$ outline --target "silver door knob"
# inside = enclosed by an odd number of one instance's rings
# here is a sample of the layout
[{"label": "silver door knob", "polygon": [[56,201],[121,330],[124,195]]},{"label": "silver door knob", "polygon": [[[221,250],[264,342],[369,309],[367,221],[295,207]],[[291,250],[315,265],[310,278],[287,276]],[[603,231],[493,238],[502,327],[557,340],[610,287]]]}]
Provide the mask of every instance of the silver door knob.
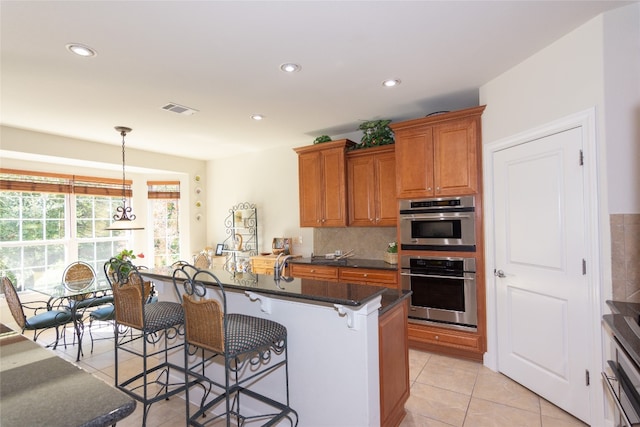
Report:
[{"label": "silver door knob", "polygon": [[505,278],[506,276],[506,275],[503,270],[494,270],[494,275],[497,277],[501,278]]}]

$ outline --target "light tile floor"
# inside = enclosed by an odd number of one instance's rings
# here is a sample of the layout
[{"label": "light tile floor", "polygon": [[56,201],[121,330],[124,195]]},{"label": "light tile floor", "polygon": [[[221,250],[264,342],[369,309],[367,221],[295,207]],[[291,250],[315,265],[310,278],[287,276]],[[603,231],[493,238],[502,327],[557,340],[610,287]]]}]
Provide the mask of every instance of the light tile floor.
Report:
[{"label": "light tile floor", "polygon": [[[583,423],[502,374],[494,372],[478,363],[415,350],[409,350],[411,394],[406,405],[407,414],[400,427],[510,427],[515,426],[530,427],[557,427],[586,426]],[[87,333],[83,341],[84,357],[76,364],[110,384],[114,384],[113,341],[109,339],[96,341],[94,352],[90,354],[90,341]],[[177,396],[167,401],[158,402],[151,407],[147,423],[148,427],[167,427],[184,425],[184,400]],[[138,405],[136,411],[124,420],[118,423],[119,427],[141,426],[142,406]],[[5,300],[0,297],[0,321],[15,330],[17,326],[9,312]],[[56,350],[57,355],[75,363],[77,347],[70,345],[65,349],[63,345]],[[119,369],[136,371],[132,361],[122,360]],[[44,345],[52,341],[55,336],[52,331],[37,341]],[[105,337],[111,334],[110,327],[106,326],[98,331],[98,335]],[[301,420],[300,426],[314,426],[312,420]],[[73,331],[70,327],[66,341],[71,342]]]}]

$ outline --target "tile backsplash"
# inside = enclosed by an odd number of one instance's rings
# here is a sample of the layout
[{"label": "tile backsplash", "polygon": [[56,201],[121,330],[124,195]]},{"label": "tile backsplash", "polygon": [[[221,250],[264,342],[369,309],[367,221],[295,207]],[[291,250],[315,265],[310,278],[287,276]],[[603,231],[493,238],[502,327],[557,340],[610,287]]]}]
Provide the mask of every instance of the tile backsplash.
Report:
[{"label": "tile backsplash", "polygon": [[612,275],[613,299],[618,300],[632,302],[640,302],[640,214],[612,214],[610,217],[612,253]]},{"label": "tile backsplash", "polygon": [[335,250],[341,250],[345,252],[353,249],[355,258],[366,259],[382,259],[390,242],[396,241],[396,227],[347,227],[343,228],[314,228],[313,255],[322,255],[335,252]]}]

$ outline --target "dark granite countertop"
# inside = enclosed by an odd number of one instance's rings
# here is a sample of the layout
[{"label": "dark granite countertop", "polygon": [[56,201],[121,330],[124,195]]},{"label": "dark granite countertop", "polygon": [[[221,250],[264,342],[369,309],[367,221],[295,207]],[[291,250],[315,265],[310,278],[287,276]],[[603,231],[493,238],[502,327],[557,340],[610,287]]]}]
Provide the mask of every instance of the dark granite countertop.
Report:
[{"label": "dark granite countertop", "polygon": [[324,265],[339,267],[364,268],[373,269],[390,270],[397,271],[399,265],[395,264],[389,264],[382,260],[370,259],[347,258],[340,260],[335,260],[319,258],[313,257],[315,258],[300,258],[290,259],[289,263],[303,264]]},{"label": "dark granite countertop", "polygon": [[7,327],[1,327],[0,345],[2,356],[0,360],[0,372],[2,379],[0,390],[0,417],[2,425],[10,426],[91,427],[104,427],[113,425],[134,412],[137,403],[134,399],[100,379],[59,357],[53,352],[44,348],[16,332],[7,331]]},{"label": "dark granite countertop", "polygon": [[[391,308],[410,295],[410,291],[405,291],[376,286],[308,279],[289,279],[290,281],[281,280],[277,283],[271,275],[257,275],[237,273],[233,274],[223,270],[210,270],[220,281],[224,285],[225,289],[241,291],[252,291],[274,296],[318,303],[339,304],[347,306],[360,306],[381,295],[381,313]],[[173,270],[169,268],[158,268],[139,271],[142,276],[165,281],[173,281]]]},{"label": "dark granite countertop", "polygon": [[[607,300],[607,304],[611,309],[613,314],[608,314],[603,316],[603,324],[607,327],[637,365],[640,366],[640,337],[634,330],[640,331],[640,325],[637,324],[640,319],[640,304],[618,301]],[[637,327],[632,327],[630,323],[634,323]]]}]

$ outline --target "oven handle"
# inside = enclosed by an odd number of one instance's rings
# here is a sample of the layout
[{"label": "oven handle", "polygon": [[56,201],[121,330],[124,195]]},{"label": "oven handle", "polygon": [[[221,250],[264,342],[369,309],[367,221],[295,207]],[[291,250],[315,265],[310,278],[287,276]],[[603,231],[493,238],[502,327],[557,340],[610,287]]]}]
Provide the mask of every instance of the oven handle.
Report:
[{"label": "oven handle", "polygon": [[432,215],[418,215],[414,214],[409,216],[401,216],[401,220],[411,220],[434,219],[439,220],[450,219],[471,218],[471,215],[444,215],[440,214]]},{"label": "oven handle", "polygon": [[631,427],[633,426],[624,409],[620,401],[615,392],[614,387],[611,381],[618,381],[617,378],[608,376],[604,371],[601,374],[603,378],[605,386],[620,414],[623,419],[625,425]]},{"label": "oven handle", "polygon": [[400,273],[402,276],[419,277],[427,278],[448,279],[456,279],[471,280],[475,280],[475,278],[473,277],[459,276],[451,276],[429,275],[422,274],[406,273],[402,272]]}]

